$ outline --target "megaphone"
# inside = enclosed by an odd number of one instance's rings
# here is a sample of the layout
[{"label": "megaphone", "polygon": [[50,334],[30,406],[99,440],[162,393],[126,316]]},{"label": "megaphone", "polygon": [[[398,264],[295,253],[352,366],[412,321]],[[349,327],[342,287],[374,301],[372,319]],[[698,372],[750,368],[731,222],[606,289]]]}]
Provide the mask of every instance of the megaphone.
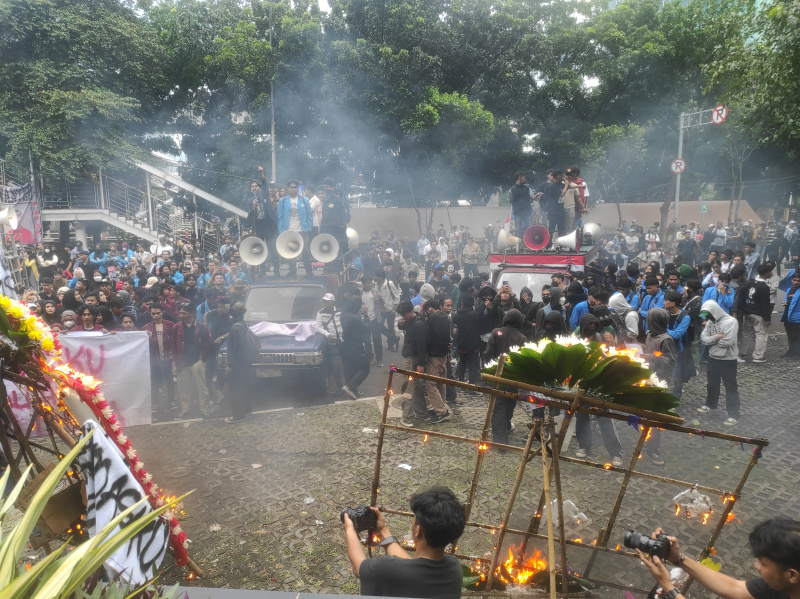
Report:
[{"label": "megaphone", "polygon": [[304,241],[302,236],[299,232],[293,231],[285,231],[280,234],[276,240],[276,248],[281,257],[288,259],[294,259],[302,253],[304,246]]},{"label": "megaphone", "polygon": [[[583,243],[587,245],[593,245],[601,240],[602,232],[600,225],[596,223],[587,223],[583,225]],[[589,238],[587,241],[587,236]]]},{"label": "megaphone", "polygon": [[560,237],[556,240],[555,244],[563,248],[571,250],[576,252],[578,243],[577,238],[577,229],[568,235]]},{"label": "megaphone", "polygon": [[259,265],[266,261],[268,256],[268,247],[266,243],[258,237],[251,236],[242,240],[239,247],[240,256],[244,263],[254,266]]},{"label": "megaphone", "polygon": [[319,234],[310,242],[310,251],[314,259],[319,262],[328,263],[336,259],[339,252],[339,243],[331,234]]},{"label": "megaphone", "polygon": [[13,206],[10,206],[0,211],[0,225],[4,225],[14,230],[18,228],[18,222],[15,210]]},{"label": "megaphone", "polygon": [[497,251],[504,251],[510,246],[515,246],[521,240],[517,237],[509,234],[504,229],[500,229],[497,240]]},{"label": "megaphone", "polygon": [[359,244],[359,236],[356,230],[351,228],[346,228],[346,234],[348,241],[348,249],[356,249]]},{"label": "megaphone", "polygon": [[549,244],[550,238],[549,232],[547,228],[541,225],[533,225],[525,231],[523,238],[523,244],[530,250],[535,251],[543,249]]}]

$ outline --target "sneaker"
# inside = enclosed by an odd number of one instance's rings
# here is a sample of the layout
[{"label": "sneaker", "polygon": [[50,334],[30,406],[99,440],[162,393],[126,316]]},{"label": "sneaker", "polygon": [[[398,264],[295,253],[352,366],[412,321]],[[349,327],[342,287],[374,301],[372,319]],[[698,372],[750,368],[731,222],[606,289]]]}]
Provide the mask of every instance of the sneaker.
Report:
[{"label": "sneaker", "polygon": [[445,421],[450,419],[452,415],[449,410],[443,414],[434,416],[429,420],[433,424],[437,424]]},{"label": "sneaker", "polygon": [[351,390],[346,384],[342,388],[343,392],[350,398],[354,400],[358,398],[357,397],[356,393]]},{"label": "sneaker", "polygon": [[415,424],[412,422],[401,420],[400,422],[400,426],[407,428],[415,428]]},{"label": "sneaker", "polygon": [[765,363],[768,361],[765,359],[753,359],[752,362],[755,363]]},{"label": "sneaker", "polygon": [[738,419],[732,418],[734,417],[729,417],[728,419],[724,421],[724,425],[729,426],[733,426],[737,424],[738,424]]},{"label": "sneaker", "polygon": [[430,416],[428,414],[424,414],[424,415],[417,412],[414,412],[414,418],[415,418],[419,420],[428,421],[430,420]]},{"label": "sneaker", "polygon": [[577,449],[575,454],[577,458],[586,458],[588,454],[587,450],[579,446]]},{"label": "sneaker", "polygon": [[623,466],[623,461],[621,456],[613,456],[611,462],[612,466],[613,466],[618,468]]},{"label": "sneaker", "polygon": [[385,365],[381,362],[380,362],[375,365],[375,366],[379,368],[385,367],[383,366]]},{"label": "sneaker", "polygon": [[698,407],[697,410],[698,413],[707,413],[711,411],[711,409],[709,406],[705,405]]},{"label": "sneaker", "polygon": [[363,397],[364,393],[364,392],[358,389],[355,389],[354,392],[358,398],[359,398]]},{"label": "sneaker", "polygon": [[515,429],[516,428],[514,423],[512,422],[511,422],[509,427],[508,432],[514,431]]},{"label": "sneaker", "polygon": [[740,363],[745,363],[749,362],[747,360],[740,357],[737,357],[737,362]]},{"label": "sneaker", "polygon": [[664,465],[664,460],[656,453],[649,453],[648,455],[653,463],[653,464],[658,465]]}]

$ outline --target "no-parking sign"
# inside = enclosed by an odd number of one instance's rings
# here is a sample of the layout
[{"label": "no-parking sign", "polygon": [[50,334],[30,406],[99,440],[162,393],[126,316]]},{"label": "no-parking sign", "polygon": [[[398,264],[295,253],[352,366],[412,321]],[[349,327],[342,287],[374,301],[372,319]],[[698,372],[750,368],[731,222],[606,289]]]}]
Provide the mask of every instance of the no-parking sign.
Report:
[{"label": "no-parking sign", "polygon": [[684,171],[686,167],[686,163],[684,159],[678,158],[673,161],[671,165],[671,171],[675,174],[679,174]]}]

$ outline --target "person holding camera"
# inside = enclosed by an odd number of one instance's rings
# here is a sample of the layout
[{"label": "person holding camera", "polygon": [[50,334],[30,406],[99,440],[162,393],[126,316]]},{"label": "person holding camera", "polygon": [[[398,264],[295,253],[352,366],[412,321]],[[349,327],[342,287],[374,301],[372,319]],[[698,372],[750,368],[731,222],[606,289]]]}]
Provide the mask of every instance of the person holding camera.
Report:
[{"label": "person holding camera", "polygon": [[[749,535],[749,543],[755,558],[755,566],[761,577],[742,581],[706,567],[682,553],[677,537],[665,536],[670,546],[664,558],[643,553],[638,547],[636,550],[644,564],[661,588],[660,599],[685,599],[675,587],[664,561],[669,562],[683,570],[707,589],[725,599],[800,599],[800,522],[781,518],[775,518],[759,523]],[[659,527],[653,534],[653,539],[666,533]]]},{"label": "person holding camera", "polygon": [[450,599],[460,599],[463,577],[461,565],[454,555],[445,553],[446,546],[456,541],[463,533],[465,525],[465,515],[463,507],[452,492],[447,487],[435,487],[415,495],[410,502],[410,509],[415,514],[410,528],[414,545],[414,557],[410,556],[390,532],[380,511],[374,507],[370,508],[378,521],[369,534],[377,536],[386,553],[384,557],[367,559],[364,554],[355,524],[346,510],[342,515],[349,558],[353,572],[361,581],[361,595]]}]

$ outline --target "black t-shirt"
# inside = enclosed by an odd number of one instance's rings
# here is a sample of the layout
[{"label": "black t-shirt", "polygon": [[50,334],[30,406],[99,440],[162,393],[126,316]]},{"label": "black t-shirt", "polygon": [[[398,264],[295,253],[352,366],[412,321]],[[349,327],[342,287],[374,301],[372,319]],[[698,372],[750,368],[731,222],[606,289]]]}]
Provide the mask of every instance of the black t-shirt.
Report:
[{"label": "black t-shirt", "polygon": [[540,200],[540,204],[546,209],[550,209],[557,205],[563,187],[563,183],[555,182],[545,182],[541,184],[537,191],[543,194]]},{"label": "black t-shirt", "polygon": [[386,556],[375,559],[368,559],[362,562],[359,571],[362,595],[446,599],[457,599],[461,598],[463,575],[461,566],[456,557],[447,553],[442,561],[437,561],[423,558],[405,559],[394,556]]},{"label": "black t-shirt", "polygon": [[188,326],[184,323],[181,323],[184,335],[184,362],[187,367],[195,364],[200,358],[200,349],[195,339],[195,331],[198,324],[194,323],[192,326]]},{"label": "black t-shirt", "polygon": [[759,578],[745,581],[747,590],[754,599],[789,599],[789,594],[771,589],[763,579]]},{"label": "black t-shirt", "polygon": [[521,215],[529,213],[532,211],[530,200],[531,200],[530,189],[526,184],[516,184],[510,188],[510,202],[516,215]]},{"label": "black t-shirt", "polygon": [[448,276],[457,273],[460,269],[460,263],[456,260],[451,261],[453,262],[447,261],[444,262],[445,272]]}]

